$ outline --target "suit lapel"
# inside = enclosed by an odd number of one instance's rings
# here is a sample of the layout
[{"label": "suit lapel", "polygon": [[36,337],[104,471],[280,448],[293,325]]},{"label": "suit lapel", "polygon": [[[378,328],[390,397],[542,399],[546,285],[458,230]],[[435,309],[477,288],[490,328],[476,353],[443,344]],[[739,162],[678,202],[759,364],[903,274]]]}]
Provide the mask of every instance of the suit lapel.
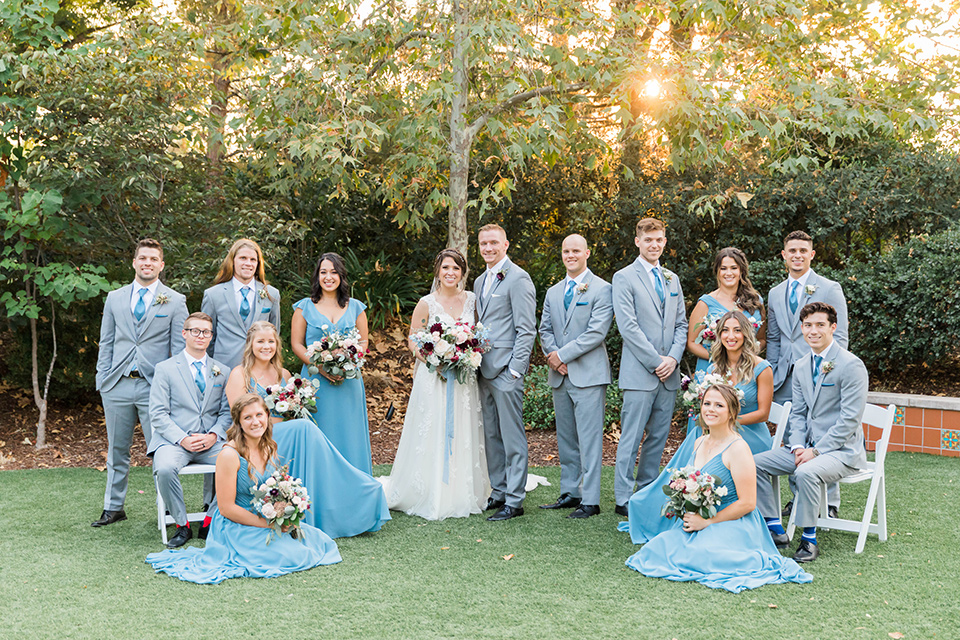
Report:
[{"label": "suit lapel", "polygon": [[168,288],[163,283],[159,283],[155,294],[153,300],[148,308],[143,321],[140,326],[138,337],[144,336],[149,326],[163,305],[158,304],[158,300],[161,295],[163,295],[169,300]]},{"label": "suit lapel", "polygon": [[475,280],[474,284],[475,302],[478,316],[478,320],[482,320],[485,308],[482,292],[482,283],[485,277],[486,272],[485,272]]},{"label": "suit lapel", "polygon": [[[663,309],[660,304],[659,298],[653,288],[650,278],[644,265],[639,262],[643,259],[638,257],[634,265],[639,280],[642,286],[649,296],[654,308],[662,320],[663,316]],[[665,296],[667,292],[667,288],[665,286]]]},{"label": "suit lapel", "polygon": [[224,303],[229,311],[228,312],[237,324],[238,326],[242,327],[246,326],[239,313],[239,305],[233,286],[232,281],[229,281],[220,285]]},{"label": "suit lapel", "polygon": [[210,397],[212,396],[211,391],[214,385],[215,376],[213,376],[212,370],[214,365],[212,360],[208,356],[205,374],[205,389],[202,395],[202,399],[200,401],[200,408],[202,413],[205,410]]},{"label": "suit lapel", "polygon": [[[587,291],[580,292],[579,289],[586,285],[589,291],[589,284],[592,278],[592,273],[588,269],[580,285],[575,288],[573,297],[569,307],[566,311],[565,316],[564,328],[566,329],[573,315],[577,305],[587,293]],[[562,298],[565,291],[561,291],[561,306],[562,304]]]},{"label": "suit lapel", "polygon": [[809,353],[798,360],[794,369],[794,375],[799,377],[801,385],[801,390],[805,398],[808,399],[807,404],[808,413],[813,410],[815,398],[815,391],[812,379],[811,366],[812,355]]},{"label": "suit lapel", "polygon": [[265,289],[264,284],[254,279],[254,299],[253,312],[249,317],[248,315],[249,324],[245,325],[249,330],[249,328],[259,315],[263,306],[263,299],[260,292]]},{"label": "suit lapel", "polygon": [[127,334],[135,338],[139,337],[138,331],[136,326],[131,308],[133,284],[129,284],[119,289],[120,293],[116,298],[115,304],[121,305],[120,309],[115,309],[114,314],[124,326]]},{"label": "suit lapel", "polygon": [[[825,378],[827,374],[822,371],[825,363],[832,360],[836,360],[837,351],[840,346],[834,341],[825,353],[821,362],[821,371],[816,384],[813,394],[813,402],[814,404],[817,400]],[[811,351],[810,359],[813,360],[813,355]],[[812,380],[812,372],[811,374],[811,382]]]},{"label": "suit lapel", "polygon": [[[796,338],[798,334],[800,311],[804,305],[804,294],[805,287],[800,287],[798,294],[798,304],[796,313],[790,313],[790,331],[791,337]],[[789,298],[789,278],[786,282],[785,292],[783,297],[786,310],[789,311],[788,296]]]},{"label": "suit lapel", "polygon": [[201,397],[194,378],[194,369],[188,364],[186,356],[181,352],[177,364],[186,389],[188,390],[188,394],[191,398],[197,410],[202,410]]}]

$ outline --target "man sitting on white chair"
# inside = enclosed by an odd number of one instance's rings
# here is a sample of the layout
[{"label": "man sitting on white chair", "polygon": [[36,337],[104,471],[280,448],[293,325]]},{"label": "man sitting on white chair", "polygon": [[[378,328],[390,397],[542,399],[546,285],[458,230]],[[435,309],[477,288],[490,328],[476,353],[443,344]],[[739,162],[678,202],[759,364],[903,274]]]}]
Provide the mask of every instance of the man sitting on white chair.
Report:
[{"label": "man sitting on white chair", "polygon": [[797,485],[795,516],[796,524],[803,528],[802,538],[793,559],[799,563],[814,561],[819,555],[816,534],[822,483],[831,484],[852,473],[866,461],[861,420],[865,409],[868,387],[868,374],[863,362],[832,339],[837,326],[837,311],[830,305],[819,301],[804,305],[800,313],[801,331],[812,352],[798,359],[794,366],[792,401],[786,447],[760,453],[755,456],[757,471],[757,503],[777,546],[786,547],[790,541],[783,527],[770,480],[773,475],[793,475]]},{"label": "man sitting on white chair", "polygon": [[212,335],[212,319],[206,314],[197,312],[188,316],[182,330],[186,345],[183,351],[157,365],[150,395],[150,411],[153,433],[147,454],[153,457],[153,468],[159,492],[177,526],[177,532],[166,545],[171,548],[180,547],[192,537],[178,471],[190,463],[215,464],[217,455],[226,439],[226,431],[230,424],[230,408],[224,390],[228,368],[207,355],[206,350]]}]

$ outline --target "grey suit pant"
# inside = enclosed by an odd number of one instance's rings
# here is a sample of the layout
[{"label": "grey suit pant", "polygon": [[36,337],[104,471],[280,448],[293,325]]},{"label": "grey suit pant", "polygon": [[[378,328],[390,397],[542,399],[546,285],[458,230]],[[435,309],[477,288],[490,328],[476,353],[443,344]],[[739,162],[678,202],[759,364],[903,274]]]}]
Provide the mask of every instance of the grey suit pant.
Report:
[{"label": "grey suit pant", "polygon": [[504,500],[507,506],[520,507],[525,497],[528,465],[528,449],[522,414],[524,377],[515,379],[506,367],[495,379],[478,378],[487,463],[491,486],[491,500]]},{"label": "grey suit pant", "polygon": [[[153,455],[153,469],[158,489],[163,499],[167,509],[176,523],[181,526],[187,524],[187,515],[179,473],[180,469],[190,463],[215,464],[217,456],[222,448],[222,442],[217,442],[214,446],[204,452],[190,452],[179,445],[163,445],[156,449]],[[204,500],[211,499],[206,494],[206,480]]]},{"label": "grey suit pant", "polygon": [[763,518],[780,518],[776,505],[776,501],[770,481],[772,476],[791,475],[796,481],[795,524],[800,527],[812,527],[816,525],[820,509],[820,485],[835,483],[856,470],[842,462],[830,453],[825,453],[799,466],[794,463],[795,457],[788,449],[782,447],[778,449],[758,453],[754,457],[757,469],[757,504]]},{"label": "grey suit pant", "polygon": [[152,435],[150,423],[149,406],[150,385],[145,379],[124,377],[119,379],[114,387],[101,394],[108,440],[107,458],[106,462],[107,478],[104,500],[104,510],[115,511],[123,508],[127,491],[132,442],[136,424],[140,423],[148,446]]},{"label": "grey suit pant", "polygon": [[[667,390],[661,382],[653,391],[624,390],[621,414],[621,436],[617,447],[614,490],[616,505],[626,505],[634,492],[652,482],[659,474],[661,457],[668,437],[676,399],[676,390]],[[637,463],[637,450],[640,449],[639,460]],[[646,431],[646,441],[642,440]],[[641,440],[644,446],[640,450]]]},{"label": "grey suit pant", "polygon": [[599,505],[602,463],[602,442],[606,391],[607,385],[598,385],[586,387],[575,387],[565,375],[560,386],[552,390],[556,419],[558,447],[561,470],[561,494],[567,494],[580,499],[587,505]]}]

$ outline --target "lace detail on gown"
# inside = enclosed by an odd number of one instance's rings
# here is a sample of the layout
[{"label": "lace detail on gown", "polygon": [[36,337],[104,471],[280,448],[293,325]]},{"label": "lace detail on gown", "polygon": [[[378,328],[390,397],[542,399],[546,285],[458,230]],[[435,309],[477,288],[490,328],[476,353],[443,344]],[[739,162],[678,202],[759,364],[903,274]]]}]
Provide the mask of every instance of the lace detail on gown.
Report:
[{"label": "lace detail on gown", "polygon": [[[480,412],[478,384],[475,376],[469,376],[465,384],[451,383],[421,365],[417,367],[404,421],[403,429],[391,475],[380,479],[384,484],[389,508],[437,521],[449,517],[462,517],[481,512],[490,493]],[[454,384],[454,426],[453,449],[450,459],[448,484],[442,481],[445,447],[447,384]],[[456,321],[431,294],[422,298],[428,305],[429,323],[439,319],[449,322]],[[459,319],[474,322],[475,295],[467,291],[467,297]]]}]

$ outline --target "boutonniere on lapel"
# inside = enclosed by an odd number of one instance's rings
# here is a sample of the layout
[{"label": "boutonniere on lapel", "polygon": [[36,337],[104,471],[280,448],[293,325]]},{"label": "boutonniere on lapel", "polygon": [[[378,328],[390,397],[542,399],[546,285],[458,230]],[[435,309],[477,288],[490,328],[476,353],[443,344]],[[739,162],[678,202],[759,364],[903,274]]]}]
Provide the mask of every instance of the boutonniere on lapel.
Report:
[{"label": "boutonniere on lapel", "polygon": [[211,369],[211,373],[213,377],[216,377],[221,375],[221,371],[218,366],[214,365]]},{"label": "boutonniere on lapel", "polygon": [[816,285],[812,285],[808,284],[809,285],[805,285],[804,290],[805,294],[809,296],[813,295],[816,291],[818,287]]},{"label": "boutonniere on lapel", "polygon": [[508,267],[504,267],[506,268],[501,268],[496,274],[495,278],[499,281],[503,281],[509,269]]},{"label": "boutonniere on lapel", "polygon": [[258,296],[260,300],[264,300],[268,298],[268,294],[266,288],[262,288],[258,290]]},{"label": "boutonniere on lapel", "polygon": [[664,279],[667,284],[671,284],[673,277],[673,273],[664,269],[662,270]]},{"label": "boutonniere on lapel", "polygon": [[159,293],[156,297],[154,301],[154,305],[163,305],[169,302],[169,297],[162,293]]},{"label": "boutonniere on lapel", "polygon": [[580,295],[584,294],[588,291],[589,285],[588,283],[581,283],[575,288],[576,293],[580,294]]},{"label": "boutonniere on lapel", "polygon": [[831,372],[835,367],[836,361],[830,360],[828,361],[824,361],[821,365],[821,372],[823,376]]}]

